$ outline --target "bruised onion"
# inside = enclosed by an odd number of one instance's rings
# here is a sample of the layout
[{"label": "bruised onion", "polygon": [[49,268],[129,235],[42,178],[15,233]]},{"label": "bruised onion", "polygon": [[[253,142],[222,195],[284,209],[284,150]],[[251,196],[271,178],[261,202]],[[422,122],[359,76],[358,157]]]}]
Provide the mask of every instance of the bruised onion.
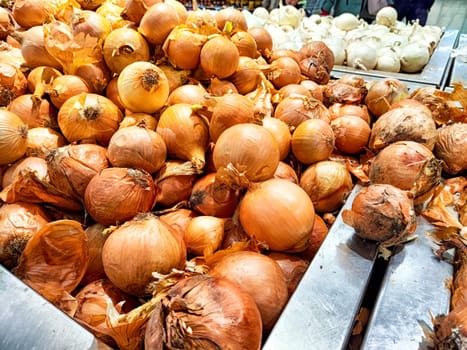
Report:
[{"label": "bruised onion", "polygon": [[0,109],[0,165],[5,165],[14,162],[23,156],[27,149],[27,141],[28,127],[26,123],[21,120],[15,113]]},{"label": "bruised onion", "polygon": [[299,252],[304,250],[307,246],[309,233],[312,229],[314,221],[314,207],[310,198],[304,190],[299,186],[287,180],[281,179],[271,179],[252,185],[248,190],[240,203],[239,219],[242,225],[247,234],[260,242],[264,242],[268,246],[270,250],[277,251]]},{"label": "bruised onion", "polygon": [[368,89],[368,91],[364,101],[371,113],[377,118],[389,110],[391,104],[392,104],[409,97],[408,89],[405,83],[400,80],[392,78],[383,78],[372,83]]},{"label": "bruised onion", "polygon": [[112,283],[125,292],[137,296],[143,296],[147,294],[146,287],[153,279],[153,272],[164,274],[170,273],[173,268],[183,269],[185,265],[186,251],[183,241],[178,239],[176,231],[152,214],[148,213],[140,215],[118,227],[111,233],[103,245],[102,260],[105,272]]},{"label": "bruised onion", "polygon": [[151,210],[155,203],[156,191],[153,180],[149,173],[138,169],[112,167],[104,169],[90,180],[84,194],[84,203],[87,211],[94,220],[105,225],[114,225],[131,219],[137,214],[141,212],[147,212]]},{"label": "bruised onion", "polygon": [[454,175],[461,172],[467,168],[466,145],[467,147],[467,124],[463,123],[452,123],[443,126],[437,129],[435,146],[433,151],[437,158],[443,161],[443,170],[448,174]]},{"label": "bruised onion", "polygon": [[355,154],[361,152],[367,147],[369,138],[370,138],[371,129],[368,123],[363,119],[357,116],[350,115],[339,117],[331,121],[331,127],[333,131],[335,139],[335,146],[338,151],[347,154]]},{"label": "bruised onion", "polygon": [[237,69],[240,57],[238,50],[234,43],[228,38],[223,35],[216,35],[218,36],[211,37],[203,46],[200,53],[200,66],[209,76],[213,76],[222,79],[226,78],[232,75]]},{"label": "bruised onion", "polygon": [[343,209],[342,216],[344,223],[354,228],[355,232],[359,237],[380,242],[384,242],[389,240],[396,241],[413,232],[416,227],[416,217],[412,200],[408,192],[388,184],[372,184],[361,189],[354,198],[351,209]]},{"label": "bruised onion", "polygon": [[27,124],[29,128],[42,127],[58,128],[57,119],[57,110],[49,103],[48,99],[39,97],[32,94],[24,94],[17,97],[11,101],[7,108],[9,111],[14,113],[22,119]]},{"label": "bruised onion", "polygon": [[40,157],[45,159],[48,153],[53,149],[64,146],[68,143],[61,133],[53,129],[44,127],[37,127],[35,128],[29,129],[27,139],[27,149],[25,154],[28,156]]},{"label": "bruised onion", "polygon": [[316,212],[321,213],[332,212],[340,208],[351,191],[353,187],[352,177],[343,162],[331,160],[324,160],[310,165],[302,174],[300,178],[300,185],[310,197]]}]

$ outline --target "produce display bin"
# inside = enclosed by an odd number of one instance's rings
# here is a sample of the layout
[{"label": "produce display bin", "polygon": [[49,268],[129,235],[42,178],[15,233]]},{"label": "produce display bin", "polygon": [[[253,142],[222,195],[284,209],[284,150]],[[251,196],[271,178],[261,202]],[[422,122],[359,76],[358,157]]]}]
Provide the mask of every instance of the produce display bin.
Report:
[{"label": "produce display bin", "polygon": [[[462,82],[466,87],[467,83],[467,54],[465,55],[460,55],[454,58],[453,61],[452,70],[449,78],[449,82],[448,86],[453,87],[452,82]],[[463,47],[463,52],[467,51],[467,34],[461,34],[459,37],[457,48]]]},{"label": "produce display bin", "polygon": [[432,86],[442,89],[447,83],[447,79],[453,63],[453,59],[450,54],[457,43],[459,34],[459,30],[445,30],[428,63],[421,72],[416,74],[404,73],[396,73],[373,70],[366,71],[346,66],[335,65],[331,74],[332,76],[339,77],[345,74],[356,74],[364,77],[365,79],[370,80],[385,78],[394,78],[409,83],[413,83],[419,87]]}]

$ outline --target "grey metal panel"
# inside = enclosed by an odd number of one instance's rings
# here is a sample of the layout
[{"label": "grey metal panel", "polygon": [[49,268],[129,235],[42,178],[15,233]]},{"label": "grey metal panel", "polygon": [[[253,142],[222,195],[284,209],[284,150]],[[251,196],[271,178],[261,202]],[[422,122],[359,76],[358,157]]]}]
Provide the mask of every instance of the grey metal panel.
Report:
[{"label": "grey metal panel", "polygon": [[[449,81],[449,86],[452,86],[452,82],[460,82],[467,86],[467,56],[459,56],[454,59],[451,75]],[[457,48],[458,47],[463,47],[467,46],[467,34],[460,34]]]},{"label": "grey metal panel", "polygon": [[[340,212],[317,254],[314,258],[296,290],[268,338],[262,350],[285,350],[296,349],[331,350],[345,349],[353,327],[354,319],[359,310],[368,282],[376,256],[376,248],[374,244],[359,239],[354,234],[353,228],[344,224]],[[342,209],[350,207],[353,199],[360,188],[357,184]]]},{"label": "grey metal panel", "polygon": [[412,350],[424,350],[422,324],[431,326],[431,315],[445,314],[449,311],[450,291],[447,286],[447,282],[452,276],[453,272],[452,265],[444,261],[437,259],[433,251],[436,247],[425,233],[434,228],[420,215],[417,221],[417,228],[415,232],[418,236],[416,240],[406,244],[402,250],[391,258],[371,317],[361,350],[393,350],[397,349]]},{"label": "grey metal panel", "polygon": [[84,350],[111,349],[103,343],[97,341],[93,334],[88,331],[13,275],[0,264],[0,300],[3,300],[4,305],[0,314],[0,349],[9,350]]}]

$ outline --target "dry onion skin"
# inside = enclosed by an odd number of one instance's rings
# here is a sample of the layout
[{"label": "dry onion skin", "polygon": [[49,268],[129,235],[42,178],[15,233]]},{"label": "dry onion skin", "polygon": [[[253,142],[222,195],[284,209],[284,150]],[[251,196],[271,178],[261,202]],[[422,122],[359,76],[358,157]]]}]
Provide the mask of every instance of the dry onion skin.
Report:
[{"label": "dry onion skin", "polygon": [[150,174],[143,170],[138,169],[113,167],[104,169],[90,180],[84,194],[84,201],[85,207],[90,216],[97,222],[107,225],[114,225],[118,223],[122,223],[135,217],[137,213],[149,212],[155,204],[156,190],[153,180]]},{"label": "dry onion skin", "polygon": [[389,78],[384,78],[373,82],[369,87],[364,101],[371,113],[377,118],[388,111],[392,104],[409,97],[408,89],[405,83],[397,79]]},{"label": "dry onion skin", "polygon": [[126,293],[137,296],[143,296],[147,294],[146,287],[153,279],[152,273],[169,274],[173,268],[183,269],[186,261],[186,247],[176,231],[153,214],[148,213],[139,215],[132,220],[126,222],[112,231],[104,244],[102,252],[102,261],[105,272],[110,281]]},{"label": "dry onion skin", "polygon": [[262,325],[260,312],[253,298],[237,284],[225,278],[219,278],[206,275],[194,275],[178,282],[152,313],[147,323],[144,339],[146,349],[178,348],[182,345],[185,349],[204,349],[208,350],[225,349],[239,349],[260,350],[262,338]]},{"label": "dry onion skin", "polygon": [[61,133],[57,130],[45,127],[38,127],[29,129],[27,139],[27,149],[25,155],[28,156],[33,156],[40,157],[45,159],[48,153],[54,149],[65,146],[68,143]]},{"label": "dry onion skin", "polygon": [[354,228],[356,234],[361,238],[381,242],[397,242],[415,230],[416,226],[416,217],[412,199],[407,192],[389,184],[372,184],[361,189],[353,200],[351,209],[344,209],[342,213],[342,217],[345,223]]},{"label": "dry onion skin", "polygon": [[15,114],[6,110],[0,110],[0,165],[4,165],[12,163],[22,157],[25,153],[27,149],[27,144],[28,126]]},{"label": "dry onion skin", "polygon": [[467,169],[467,158],[466,154],[467,146],[467,123],[451,123],[443,126],[437,129],[436,137],[436,141],[434,149],[434,153],[436,157],[443,161],[443,170],[450,175],[455,175]]},{"label": "dry onion skin", "polygon": [[240,203],[239,212],[239,217],[242,227],[249,236],[260,242],[264,242],[270,250],[282,252],[297,252],[305,250],[308,244],[309,234],[313,228],[315,211],[311,200],[307,193],[299,186],[287,180],[281,179],[271,179],[252,185],[248,190],[243,197]]}]

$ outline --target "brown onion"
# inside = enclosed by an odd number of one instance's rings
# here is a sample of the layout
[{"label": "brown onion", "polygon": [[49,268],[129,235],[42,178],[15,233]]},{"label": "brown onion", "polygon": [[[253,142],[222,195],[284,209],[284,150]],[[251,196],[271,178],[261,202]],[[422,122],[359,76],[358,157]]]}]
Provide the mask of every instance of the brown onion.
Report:
[{"label": "brown onion", "polygon": [[[170,291],[167,296],[152,313],[148,321],[144,337],[145,347],[151,349],[175,348],[181,344],[187,348],[212,349],[240,349],[259,350],[261,346],[262,332],[261,316],[254,299],[237,284],[225,278],[217,278],[206,275],[194,275],[179,281]],[[198,310],[197,314],[192,313],[194,309]]]},{"label": "brown onion", "polygon": [[160,2],[150,6],[146,11],[142,17],[137,30],[144,36],[149,43],[157,45],[163,44],[172,29],[182,22],[177,10],[174,6],[164,2]]},{"label": "brown onion", "polygon": [[291,296],[297,287],[299,283],[306,271],[309,265],[309,261],[307,261],[297,256],[290,254],[285,253],[271,252],[266,255],[276,261],[282,270],[286,279],[288,291],[289,296]]},{"label": "brown onion", "polygon": [[302,79],[300,67],[298,63],[292,58],[288,57],[280,57],[272,61],[266,73],[268,80],[271,81],[276,88],[279,89],[290,84],[298,84]]},{"label": "brown onion", "polygon": [[158,66],[164,73],[167,78],[169,86],[169,94],[174,90],[184,84],[189,82],[188,78],[190,77],[192,71],[185,69],[177,69],[173,67],[170,63],[166,62],[163,64],[159,64]]},{"label": "brown onion", "polygon": [[93,93],[97,93],[101,94],[104,92],[107,85],[112,78],[111,73],[105,62],[101,61],[95,63],[83,64],[76,68],[75,75],[81,77],[88,85]]},{"label": "brown onion", "polygon": [[38,97],[32,94],[23,94],[12,100],[7,109],[11,112],[15,113],[18,116],[27,124],[29,128],[42,127],[58,128],[57,119],[57,110],[51,105],[47,99]]},{"label": "brown onion", "polygon": [[21,202],[0,205],[0,263],[5,267],[9,269],[13,268],[18,264],[19,258],[27,242],[33,234],[40,230],[50,219],[43,208],[37,204]]},{"label": "brown onion", "polygon": [[209,274],[218,277],[227,278],[241,286],[241,288],[247,292],[252,296],[256,303],[260,312],[264,331],[270,330],[276,322],[284,307],[288,299],[288,292],[286,278],[281,268],[277,262],[268,256],[252,251],[236,251],[224,256],[209,270]]},{"label": "brown onion", "polygon": [[299,124],[292,135],[291,144],[291,150],[295,157],[303,164],[309,164],[328,159],[334,149],[335,139],[333,130],[328,123],[320,119],[308,119]]},{"label": "brown onion", "polygon": [[239,193],[216,179],[216,173],[210,173],[200,177],[194,184],[189,199],[189,206],[198,213],[203,215],[214,216],[222,218],[230,217],[234,212],[239,200]]},{"label": "brown onion", "polygon": [[216,35],[218,36],[211,37],[203,46],[200,53],[200,66],[208,75],[218,77],[216,78],[223,79],[229,77],[235,72],[238,66],[240,56],[237,48],[231,40],[223,35]]},{"label": "brown onion", "polygon": [[6,110],[0,110],[0,165],[5,165],[14,162],[23,156],[27,149],[27,142],[28,126],[15,114]]},{"label": "brown onion", "polygon": [[133,113],[127,112],[123,119],[120,123],[119,125],[119,129],[132,126],[140,125],[144,125],[146,129],[155,130],[157,125],[157,119],[153,116],[151,114],[143,113]]},{"label": "brown onion", "polygon": [[262,126],[271,132],[279,147],[280,157],[280,161],[286,158],[290,151],[291,145],[291,140],[292,136],[288,127],[286,123],[279,119],[271,117],[266,117],[262,119]]},{"label": "brown onion", "polygon": [[78,0],[76,1],[80,4],[81,8],[88,10],[95,10],[99,7],[105,3],[105,0]]},{"label": "brown onion", "polygon": [[246,193],[240,203],[239,219],[242,225],[247,234],[260,242],[264,242],[268,246],[270,250],[286,252],[296,252],[303,251],[306,247],[308,243],[309,233],[312,229],[314,221],[314,207],[312,202],[306,192],[299,186],[287,180],[281,179],[271,179],[251,186]]},{"label": "brown onion", "polygon": [[360,118],[367,122],[369,126],[371,123],[371,118],[368,109],[365,104],[357,105],[335,103],[328,107],[328,109],[331,115],[331,121],[340,117],[345,116],[355,116]]},{"label": "brown onion", "polygon": [[204,119],[196,114],[196,108],[186,103],[180,103],[168,107],[161,113],[156,130],[162,137],[167,147],[167,154],[171,157],[179,159],[191,161],[196,168],[201,171],[204,167],[205,163],[205,155],[209,142],[209,131],[208,126]]},{"label": "brown onion", "polygon": [[207,216],[202,215],[192,218],[186,227],[185,231],[184,238],[188,253],[196,256],[201,255],[199,256],[211,254],[217,250],[220,246],[224,237],[224,226],[225,220],[214,216]]},{"label": "brown onion", "polygon": [[299,256],[307,261],[311,261],[317,253],[323,243],[329,232],[328,226],[321,215],[315,214],[315,219],[312,231],[311,230],[309,243],[305,251],[298,253]]},{"label": "brown onion", "polygon": [[323,95],[323,86],[310,79],[305,79],[300,82],[300,86],[301,85],[307,88],[310,92],[312,97],[322,102],[324,98]]},{"label": "brown onion", "polygon": [[281,57],[289,57],[293,59],[298,63],[299,63],[300,59],[299,61],[298,51],[293,49],[281,48],[277,48],[272,50],[271,55],[269,58],[269,62],[271,62]]},{"label": "brown onion", "polygon": [[231,37],[232,42],[236,45],[239,52],[240,56],[244,56],[252,58],[256,58],[257,54],[257,45],[255,39],[249,32],[245,31],[239,31],[234,33]]},{"label": "brown onion", "polygon": [[85,274],[82,279],[81,284],[87,284],[102,278],[106,277],[102,262],[102,251],[104,243],[108,236],[104,231],[107,227],[99,223],[96,223],[86,228],[85,231],[87,237],[87,241],[89,256],[89,262]]},{"label": "brown onion", "polygon": [[36,157],[23,157],[9,166],[10,167],[5,168],[2,181],[2,187],[5,188],[13,183],[18,176],[21,176],[22,171],[27,169],[36,173],[39,178],[44,179],[48,177],[47,165],[46,161],[42,158]]},{"label": "brown onion", "polygon": [[163,165],[167,156],[167,148],[163,139],[159,134],[152,130],[148,129],[143,126],[131,126],[117,130],[112,136],[107,147],[109,162],[115,167],[139,168],[151,173],[158,171]]},{"label": "brown onion", "polygon": [[18,25],[24,28],[28,28],[41,25],[47,21],[50,17],[54,15],[56,10],[53,3],[49,1],[45,0],[16,0],[13,4],[12,11],[12,15]]},{"label": "brown onion", "polygon": [[138,169],[112,167],[104,169],[90,180],[84,194],[84,203],[87,211],[94,220],[105,225],[114,225],[132,219],[136,214],[150,211],[155,204],[156,192],[155,186],[152,178],[149,173]]},{"label": "brown onion", "polygon": [[392,104],[409,97],[408,89],[405,83],[397,79],[391,78],[383,78],[372,83],[368,89],[368,92],[364,101],[371,113],[377,118],[389,110],[391,104]]},{"label": "brown onion", "polygon": [[220,97],[231,93],[238,93],[238,91],[236,87],[233,83],[228,80],[222,80],[215,77],[214,77],[210,79],[210,81],[209,85],[207,89],[207,90],[211,95]]},{"label": "brown onion", "polygon": [[202,47],[207,40],[207,36],[196,32],[197,31],[182,25],[178,25],[172,30],[163,44],[163,50],[170,64],[176,68],[183,69],[194,69],[198,67],[200,60],[200,55]]},{"label": "brown onion", "polygon": [[231,22],[230,23],[232,27],[231,30],[236,29],[240,31],[248,31],[248,25],[245,17],[243,13],[238,9],[231,7],[226,7],[221,9],[215,13],[215,18],[217,26],[220,31],[224,31],[227,22]]},{"label": "brown onion", "polygon": [[443,97],[436,94],[436,88],[428,87],[421,87],[423,88],[418,88],[411,92],[410,98],[419,102],[426,106],[432,113],[432,115],[437,124],[440,125],[448,123],[451,119],[451,106],[449,102]]},{"label": "brown onion", "polygon": [[229,77],[229,81],[231,81],[235,86],[240,94],[246,94],[253,91],[257,88],[261,81],[262,77],[260,68],[257,62],[253,58],[246,56],[240,56],[237,68],[235,72]]},{"label": "brown onion", "polygon": [[27,139],[27,149],[25,155],[30,156],[40,157],[45,159],[47,155],[52,149],[64,146],[68,143],[67,142],[63,135],[54,129],[42,127],[38,127],[29,129]]},{"label": "brown onion", "polygon": [[361,152],[368,146],[368,142],[370,137],[371,129],[368,123],[363,119],[357,116],[349,115],[340,117],[339,117],[331,121],[331,125],[335,138],[335,146],[338,151],[347,154],[355,154]]},{"label": "brown onion", "polygon": [[18,68],[11,64],[7,63],[0,63],[0,106],[8,106],[10,103],[12,101],[19,96],[24,94],[27,89],[27,80],[23,72]]},{"label": "brown onion", "polygon": [[322,41],[310,41],[301,47],[298,52],[300,61],[299,63],[302,74],[306,76],[309,79],[321,85],[328,84],[330,77],[330,73],[334,65],[334,55],[331,49]]},{"label": "brown onion", "polygon": [[361,189],[354,198],[351,209],[344,209],[342,213],[342,217],[345,223],[355,229],[355,233],[362,238],[382,242],[389,240],[397,240],[414,231],[416,227],[416,217],[412,201],[407,192],[389,184],[372,184]]},{"label": "brown onion", "polygon": [[310,119],[320,119],[330,124],[330,114],[328,110],[321,101],[312,98],[308,98],[301,96],[289,96],[291,97],[284,98],[276,107],[274,114],[275,117],[283,121],[293,130],[304,121]]},{"label": "brown onion", "polygon": [[300,178],[300,185],[310,197],[316,212],[321,213],[332,212],[340,208],[351,191],[353,187],[353,183],[351,175],[343,162],[330,160],[325,160],[310,165],[302,174]]},{"label": "brown onion", "polygon": [[9,32],[13,32],[15,26],[15,22],[12,15],[11,11],[6,8],[2,7],[1,9],[0,7],[0,39],[3,40],[11,33]]},{"label": "brown onion", "polygon": [[170,94],[167,101],[167,105],[172,105],[177,103],[200,104],[202,105],[204,99],[207,94],[206,89],[200,84],[185,84],[173,90]]},{"label": "brown onion", "polygon": [[91,90],[87,83],[81,77],[74,75],[62,75],[55,78],[50,85],[48,91],[49,97],[52,103],[55,107],[60,108],[64,104],[66,100],[81,93],[90,93]]},{"label": "brown onion", "polygon": [[179,236],[183,238],[187,227],[189,223],[193,218],[197,216],[197,215],[193,210],[189,209],[182,208],[170,211],[165,214],[160,215],[159,218],[178,232]]},{"label": "brown onion", "polygon": [[253,36],[256,42],[257,48],[260,54],[266,59],[270,58],[273,48],[273,39],[271,35],[266,28],[257,26],[249,27],[247,31]]},{"label": "brown onion", "polygon": [[107,239],[103,246],[102,259],[104,269],[110,281],[125,292],[137,296],[143,296],[147,294],[145,289],[149,282],[153,281],[153,272],[164,274],[170,273],[173,268],[183,269],[186,261],[186,251],[183,241],[179,240],[176,231],[152,214],[139,214],[132,220],[126,222],[114,230]]},{"label": "brown onion", "polygon": [[323,89],[323,101],[326,106],[330,106],[335,103],[352,104],[359,104],[363,101],[364,95],[363,89],[359,88],[337,81],[330,83],[326,84]]},{"label": "brown onion", "polygon": [[467,168],[466,146],[467,140],[467,124],[463,123],[451,123],[453,124],[448,124],[437,129],[435,146],[433,151],[437,158],[443,161],[443,170],[448,174],[454,175],[461,172]]},{"label": "brown onion", "polygon": [[300,95],[304,96],[308,98],[312,96],[310,91],[303,85],[299,84],[289,84],[279,89],[278,93],[279,95],[279,101],[287,97],[296,95]]},{"label": "brown onion", "polygon": [[276,170],[274,174],[274,178],[284,179],[292,182],[299,185],[299,181],[298,176],[296,172],[293,167],[283,161],[280,161]]}]

